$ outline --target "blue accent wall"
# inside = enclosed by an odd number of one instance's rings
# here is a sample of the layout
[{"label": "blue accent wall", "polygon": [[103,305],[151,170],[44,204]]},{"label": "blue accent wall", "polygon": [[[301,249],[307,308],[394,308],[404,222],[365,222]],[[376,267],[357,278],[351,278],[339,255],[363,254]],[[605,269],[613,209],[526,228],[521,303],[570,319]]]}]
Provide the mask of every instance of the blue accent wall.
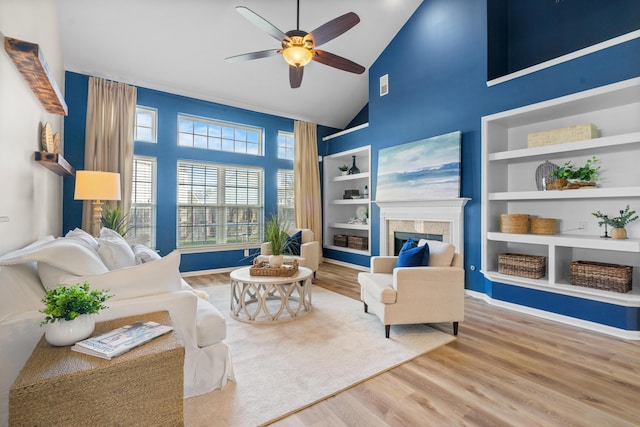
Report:
[{"label": "blue accent wall", "polygon": [[[493,86],[487,87],[487,0],[424,0],[407,23],[369,69],[369,127],[326,141],[325,152],[329,154],[372,144],[372,180],[371,197],[375,200],[378,151],[383,148],[458,130],[462,131],[462,171],[461,196],[471,198],[465,209],[465,254],[466,288],[497,297],[490,281],[486,281],[481,272],[481,118],[486,115],[640,76],[640,40],[636,39],[598,52]],[[623,316],[619,306],[603,307],[599,319],[608,318],[621,327],[624,322],[638,324],[638,309],[628,308]],[[374,255],[379,254],[379,211],[374,204],[370,217],[372,228],[371,250]],[[389,75],[389,94],[380,98],[378,91],[378,79],[385,74]],[[581,299],[561,301],[578,311],[592,312],[593,306],[580,307]],[[352,261],[350,255],[337,251],[325,252],[325,256],[348,262]],[[559,307],[551,301],[547,306],[543,301],[538,308],[554,311]],[[583,38],[586,28],[572,34],[577,38]],[[518,300],[527,306],[527,297]],[[519,288],[514,288],[513,293],[524,292]],[[356,264],[368,266],[368,261]],[[636,320],[629,322],[621,318]]]},{"label": "blue accent wall", "polygon": [[[157,109],[157,143],[136,142],[134,149],[136,155],[155,157],[157,161],[157,230],[156,247],[164,256],[176,248],[176,234],[177,160],[188,160],[259,167],[264,169],[265,190],[265,213],[277,212],[277,169],[293,169],[293,161],[277,159],[277,131],[293,132],[294,120],[139,87],[137,91],[137,104]],[[264,131],[264,156],[259,156],[181,147],[177,146],[177,114],[184,114],[259,127]],[[86,122],[86,111],[89,76],[67,72],[65,83],[66,100],[69,106],[69,116],[65,118],[65,156],[76,169],[83,169]],[[242,249],[210,252],[182,253],[181,271],[207,270],[250,264],[251,260],[245,257]],[[73,201],[74,179],[69,179],[64,186],[64,210],[63,233],[81,225],[81,202]]]}]

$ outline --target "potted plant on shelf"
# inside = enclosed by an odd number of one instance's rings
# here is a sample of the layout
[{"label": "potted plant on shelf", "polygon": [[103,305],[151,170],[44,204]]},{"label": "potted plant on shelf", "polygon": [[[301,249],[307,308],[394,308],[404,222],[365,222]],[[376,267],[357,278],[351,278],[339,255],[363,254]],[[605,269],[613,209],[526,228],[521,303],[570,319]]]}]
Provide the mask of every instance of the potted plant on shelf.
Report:
[{"label": "potted plant on shelf", "polygon": [[346,165],[341,165],[337,168],[341,171],[341,175],[347,175],[348,173],[349,167]]},{"label": "potted plant on shelf", "polygon": [[278,218],[277,215],[272,215],[265,223],[265,231],[264,233],[265,241],[269,243],[271,248],[271,254],[269,258],[269,265],[274,268],[278,268],[282,266],[284,259],[283,255],[288,245],[288,235],[282,223]]},{"label": "potted plant on shelf", "polygon": [[547,190],[571,189],[575,189],[587,186],[595,186],[598,179],[598,172],[600,169],[600,165],[595,165],[598,161],[596,157],[592,155],[592,159],[587,159],[583,166],[577,167],[569,161],[565,162],[562,166],[557,167],[552,171],[551,176],[554,180],[548,182],[546,186]]},{"label": "potted plant on shelf", "polygon": [[86,281],[82,285],[78,284],[67,287],[60,285],[55,288],[47,290],[42,300],[46,308],[39,310],[46,315],[41,324],[46,326],[45,337],[50,344],[57,346],[71,345],[91,335],[95,327],[95,321],[92,315],[108,307],[103,303],[112,296],[105,290],[91,290]]},{"label": "potted plant on shelf", "polygon": [[606,225],[612,227],[611,233],[611,237],[615,239],[626,239],[627,235],[625,226],[633,221],[637,220],[638,216],[635,210],[631,210],[628,204],[625,209],[619,211],[619,216],[615,217],[610,217],[601,213],[599,210],[591,214],[600,219],[598,223],[599,226]]}]

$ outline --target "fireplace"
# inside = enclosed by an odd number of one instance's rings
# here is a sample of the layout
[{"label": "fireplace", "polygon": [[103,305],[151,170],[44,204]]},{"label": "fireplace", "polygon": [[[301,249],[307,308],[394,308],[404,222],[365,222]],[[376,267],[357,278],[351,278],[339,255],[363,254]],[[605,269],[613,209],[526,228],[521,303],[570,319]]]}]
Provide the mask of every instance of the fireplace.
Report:
[{"label": "fireplace", "polygon": [[406,232],[413,236],[418,234],[435,235],[442,236],[439,240],[450,243],[456,246],[456,251],[462,254],[464,250],[464,206],[469,199],[465,198],[457,199],[409,201],[375,201],[380,209],[380,234],[379,253],[383,256],[395,253],[395,232]]},{"label": "fireplace", "polygon": [[394,236],[393,253],[397,256],[405,242],[410,238],[417,243],[418,243],[420,239],[443,241],[443,235],[439,234],[422,233],[408,232],[394,231]]}]

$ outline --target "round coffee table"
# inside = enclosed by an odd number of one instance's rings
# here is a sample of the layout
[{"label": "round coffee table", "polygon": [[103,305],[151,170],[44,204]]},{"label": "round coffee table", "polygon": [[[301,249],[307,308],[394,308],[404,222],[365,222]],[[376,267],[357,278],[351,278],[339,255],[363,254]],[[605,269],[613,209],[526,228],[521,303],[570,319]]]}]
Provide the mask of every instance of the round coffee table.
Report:
[{"label": "round coffee table", "polygon": [[305,314],[312,310],[311,296],[312,292],[312,270],[300,266],[295,274],[287,277],[279,276],[250,276],[250,266],[232,271],[230,275],[231,283],[231,300],[230,305],[232,317],[241,321],[263,323],[273,323],[292,320]]}]

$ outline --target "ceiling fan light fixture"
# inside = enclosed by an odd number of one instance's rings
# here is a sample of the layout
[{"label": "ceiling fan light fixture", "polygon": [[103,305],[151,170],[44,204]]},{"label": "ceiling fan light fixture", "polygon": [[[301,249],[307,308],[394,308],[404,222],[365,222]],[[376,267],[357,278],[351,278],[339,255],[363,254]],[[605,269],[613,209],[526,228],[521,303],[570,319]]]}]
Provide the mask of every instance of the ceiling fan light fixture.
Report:
[{"label": "ceiling fan light fixture", "polygon": [[299,67],[304,66],[310,62],[313,56],[312,52],[308,49],[304,47],[298,46],[290,46],[285,48],[282,53],[284,58],[287,63],[293,66]]}]

